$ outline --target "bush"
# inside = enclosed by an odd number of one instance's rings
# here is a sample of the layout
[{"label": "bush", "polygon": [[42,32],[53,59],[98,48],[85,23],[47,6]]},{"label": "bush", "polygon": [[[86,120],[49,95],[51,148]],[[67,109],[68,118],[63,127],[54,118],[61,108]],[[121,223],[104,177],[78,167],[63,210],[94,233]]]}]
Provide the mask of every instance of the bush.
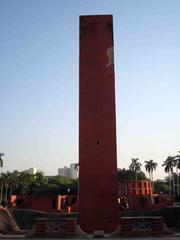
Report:
[{"label": "bush", "polygon": [[4,208],[5,207],[8,205],[8,201],[5,199],[4,198],[1,202],[1,204]]}]

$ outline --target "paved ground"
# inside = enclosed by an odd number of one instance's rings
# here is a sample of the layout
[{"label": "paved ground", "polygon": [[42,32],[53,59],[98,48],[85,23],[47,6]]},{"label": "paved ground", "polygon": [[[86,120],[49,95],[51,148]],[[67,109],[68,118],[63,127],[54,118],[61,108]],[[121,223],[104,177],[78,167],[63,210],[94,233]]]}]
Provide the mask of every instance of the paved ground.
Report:
[{"label": "paved ground", "polygon": [[[94,240],[118,240],[116,239],[125,240],[146,240],[144,239],[149,240],[180,240],[180,233],[178,234],[173,235],[175,236],[158,237],[153,237],[137,238],[128,238],[130,237],[126,238],[122,237],[121,239],[121,237],[117,238],[85,238],[83,239]],[[20,240],[24,239],[33,240],[37,239],[38,240],[57,240],[57,238],[25,238],[25,235],[1,235],[0,238],[3,239],[9,240],[12,239]],[[72,240],[72,238],[70,239],[71,238],[67,239],[68,238],[64,239],[60,239],[63,240]],[[73,238],[77,240],[79,239],[77,238]],[[80,239],[82,240],[82,238],[78,238]]]}]

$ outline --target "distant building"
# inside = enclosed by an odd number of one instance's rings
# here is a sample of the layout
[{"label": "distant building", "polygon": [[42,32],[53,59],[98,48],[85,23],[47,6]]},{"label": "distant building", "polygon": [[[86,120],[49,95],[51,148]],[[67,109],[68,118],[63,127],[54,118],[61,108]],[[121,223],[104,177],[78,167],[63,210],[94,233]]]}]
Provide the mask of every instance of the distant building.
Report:
[{"label": "distant building", "polygon": [[62,167],[64,168],[59,168],[58,171],[58,175],[69,178],[70,176],[69,172],[70,172],[68,167],[67,169],[67,166]]},{"label": "distant building", "polygon": [[58,175],[61,176],[69,178],[76,179],[78,177],[78,173],[76,168],[75,170],[75,165],[77,164],[73,163],[71,163],[69,168],[66,166],[62,167],[64,168],[59,168],[58,171]]},{"label": "distant building", "polygon": [[36,169],[38,168],[33,167],[31,168],[30,168],[27,170],[22,171],[30,174],[34,174],[33,175],[37,173],[40,173],[44,175],[44,172],[40,170]]},{"label": "distant building", "polygon": [[71,165],[70,163],[70,178],[75,179],[78,177],[78,173],[76,167],[75,169],[76,164],[72,163]]}]

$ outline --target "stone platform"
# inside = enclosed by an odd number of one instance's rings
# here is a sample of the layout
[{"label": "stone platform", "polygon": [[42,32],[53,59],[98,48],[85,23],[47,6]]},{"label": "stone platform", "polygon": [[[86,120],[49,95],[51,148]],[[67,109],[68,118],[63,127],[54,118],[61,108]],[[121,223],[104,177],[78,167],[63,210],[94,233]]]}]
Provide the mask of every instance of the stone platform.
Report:
[{"label": "stone platform", "polygon": [[67,237],[75,237],[77,236],[76,231],[76,218],[38,218],[37,217],[36,222],[35,230],[33,234],[36,237],[56,237],[60,238]]},{"label": "stone platform", "polygon": [[77,218],[40,218],[36,219],[36,224],[33,232],[27,237],[43,237],[48,238],[52,237],[57,238],[89,238],[87,239],[96,238],[109,238],[114,237],[118,238],[125,237],[139,237],[164,236],[173,235],[173,232],[169,230],[164,222],[163,217],[159,216],[155,216],[149,217],[146,216],[142,217],[120,217],[120,222],[118,230],[112,234],[102,234],[98,236],[98,234],[87,234],[81,231],[80,227],[77,223]]},{"label": "stone platform", "polygon": [[[178,235],[170,236],[154,237],[148,237],[148,240],[178,240],[180,239],[180,232]],[[5,239],[7,240],[14,239],[18,240],[27,239],[24,235],[17,235],[9,234],[11,235],[5,234],[7,235],[2,235],[0,238],[1,239]],[[119,237],[120,240],[139,240],[139,239],[143,240],[147,240],[147,237],[143,237],[139,238],[135,237],[133,238]],[[46,239],[53,240],[57,240],[57,238],[45,238],[41,237],[39,238],[38,239],[38,240],[42,240]],[[69,240],[73,238],[60,238],[63,240],[63,239],[65,240]],[[108,240],[117,240],[117,238],[108,238]],[[98,239],[96,240],[105,239],[103,238],[93,238],[93,240],[94,240]],[[38,238],[28,238],[28,240],[33,240]],[[84,239],[82,238],[75,238],[78,239]],[[91,238],[87,238],[85,239],[89,239]]]},{"label": "stone platform", "polygon": [[122,217],[120,218],[121,230],[120,235],[123,236],[131,237],[132,236],[137,237],[137,236],[141,237],[148,236],[157,236],[168,235],[172,235],[172,232],[169,230],[164,222],[164,221],[163,217],[159,216],[145,216],[141,217],[137,216],[138,217]]}]

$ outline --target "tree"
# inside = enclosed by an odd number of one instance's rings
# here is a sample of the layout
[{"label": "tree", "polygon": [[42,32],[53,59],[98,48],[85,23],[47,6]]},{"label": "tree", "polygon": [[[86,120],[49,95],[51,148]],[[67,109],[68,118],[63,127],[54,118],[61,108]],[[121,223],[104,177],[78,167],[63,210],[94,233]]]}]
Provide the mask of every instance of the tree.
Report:
[{"label": "tree", "polygon": [[[42,189],[46,188],[45,187],[48,182],[47,178],[45,177],[44,176],[41,172],[36,172],[38,173],[34,174],[32,179],[29,185],[28,194],[37,194],[42,193],[43,190]],[[49,190],[49,185],[48,188]]]},{"label": "tree", "polygon": [[4,186],[6,179],[6,174],[2,173],[1,173],[1,179],[0,177],[1,181],[1,185],[0,196],[0,205],[2,202],[3,198],[3,194]]},{"label": "tree", "polygon": [[2,156],[6,155],[4,153],[0,153],[0,167],[3,167],[3,163]]},{"label": "tree", "polygon": [[[175,196],[174,180],[173,169],[174,165],[175,167],[174,157],[170,156],[169,155],[165,161],[164,161],[162,165],[164,168],[165,172],[169,174],[169,179],[170,193],[171,195],[171,189],[173,189],[173,196]],[[171,178],[172,180],[172,188],[171,185]]]},{"label": "tree", "polygon": [[148,160],[150,161],[145,161],[145,168],[148,173],[149,173],[149,177],[152,182],[152,190],[154,188],[153,177],[153,172],[155,169],[156,171],[157,163],[152,160]]},{"label": "tree", "polygon": [[18,184],[19,171],[16,170],[10,173],[9,171],[8,175],[9,173],[9,181],[10,195],[14,194],[13,193],[13,189],[14,190],[17,188]]},{"label": "tree", "polygon": [[169,189],[170,191],[169,187],[168,182],[164,181],[160,179],[158,179],[154,181],[154,192],[159,194],[160,193],[165,193],[165,194],[169,193]]},{"label": "tree", "polygon": [[[3,178],[1,173],[1,182],[0,195],[0,205],[2,203],[3,197],[3,185],[4,183]],[[0,167],[3,167],[3,163],[2,156],[6,155],[4,153],[0,153]]]},{"label": "tree", "polygon": [[[118,181],[120,182],[125,181],[134,180],[134,171],[131,171],[133,170],[122,168],[124,169],[118,169]],[[140,180],[147,180],[147,178],[144,172],[141,171],[137,173],[137,178]]]},{"label": "tree", "polygon": [[0,198],[1,202],[3,201],[7,202],[8,196],[9,179],[9,172],[5,173],[1,173],[1,183]]},{"label": "tree", "polygon": [[34,182],[34,175],[26,172],[20,172],[18,179],[18,194],[21,195],[25,195],[29,194],[29,189],[30,185]]},{"label": "tree", "polygon": [[34,176],[35,181],[41,185],[42,184],[45,182],[47,182],[47,178],[45,177],[44,177],[43,173],[39,172],[37,172]]},{"label": "tree", "polygon": [[140,158],[132,158],[131,161],[131,165],[130,163],[129,169],[133,171],[134,173],[135,171],[135,179],[137,183],[137,173],[140,172],[142,164],[139,162],[138,163],[139,159]]},{"label": "tree", "polygon": [[179,175],[180,163],[180,155],[176,155],[174,158],[174,162],[176,169],[176,176],[177,174],[176,178],[177,192],[178,198],[180,195],[180,179]]},{"label": "tree", "polygon": [[2,201],[3,195],[3,183],[2,176],[1,174],[0,181],[0,186],[1,184],[0,189],[0,206]]}]

